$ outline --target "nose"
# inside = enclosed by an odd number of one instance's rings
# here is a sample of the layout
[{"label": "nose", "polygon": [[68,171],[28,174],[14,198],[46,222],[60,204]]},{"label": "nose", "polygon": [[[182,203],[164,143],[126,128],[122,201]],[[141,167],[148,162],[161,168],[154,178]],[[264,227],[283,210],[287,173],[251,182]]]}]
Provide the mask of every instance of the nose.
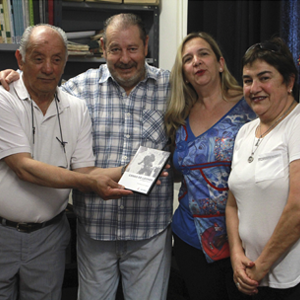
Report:
[{"label": "nose", "polygon": [[193,66],[197,66],[201,64],[202,63],[200,58],[196,55],[195,55],[193,59]]},{"label": "nose", "polygon": [[254,95],[262,90],[261,89],[259,82],[257,80],[253,80],[250,88],[250,93]]},{"label": "nose", "polygon": [[53,71],[53,66],[51,61],[50,60],[46,60],[43,65],[42,71],[46,74],[51,74]]},{"label": "nose", "polygon": [[127,64],[130,60],[130,56],[128,52],[129,51],[124,50],[126,51],[122,51],[120,61],[125,64]]}]

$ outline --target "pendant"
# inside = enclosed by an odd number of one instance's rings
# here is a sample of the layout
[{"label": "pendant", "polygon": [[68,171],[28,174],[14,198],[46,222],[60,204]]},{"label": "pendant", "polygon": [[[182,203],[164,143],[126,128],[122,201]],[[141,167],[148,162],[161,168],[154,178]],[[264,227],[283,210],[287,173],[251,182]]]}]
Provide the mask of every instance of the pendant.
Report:
[{"label": "pendant", "polygon": [[254,159],[252,155],[250,155],[248,159],[248,163],[252,163]]}]

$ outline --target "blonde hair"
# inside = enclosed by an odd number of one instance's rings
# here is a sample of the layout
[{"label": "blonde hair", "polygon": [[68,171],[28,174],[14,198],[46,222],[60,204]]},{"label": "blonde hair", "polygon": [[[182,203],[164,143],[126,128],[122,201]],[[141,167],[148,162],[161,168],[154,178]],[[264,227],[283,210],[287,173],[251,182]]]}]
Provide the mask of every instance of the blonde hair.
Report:
[{"label": "blonde hair", "polygon": [[[171,90],[166,113],[165,118],[167,133],[171,141],[171,146],[174,147],[175,137],[176,131],[180,126],[185,124],[185,120],[188,116],[192,107],[198,99],[198,95],[192,85],[186,82],[184,78],[182,64],[182,52],[184,47],[187,42],[195,38],[201,38],[209,44],[216,56],[217,61],[220,61],[220,58],[223,57],[222,53],[218,45],[212,36],[204,32],[198,32],[196,33],[191,33],[185,37],[178,48],[174,64],[170,76]],[[226,62],[224,60],[223,73],[220,72],[222,94],[224,99],[227,100],[229,90],[235,93],[230,95],[230,97],[240,95],[242,96],[243,92],[242,88],[227,68]]]}]

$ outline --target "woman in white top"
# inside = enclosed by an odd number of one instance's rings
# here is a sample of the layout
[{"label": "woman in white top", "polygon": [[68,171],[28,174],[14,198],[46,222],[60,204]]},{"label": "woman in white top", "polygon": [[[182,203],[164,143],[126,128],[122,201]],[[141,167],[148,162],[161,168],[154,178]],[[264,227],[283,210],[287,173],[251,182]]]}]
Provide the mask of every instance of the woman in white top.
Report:
[{"label": "woman in white top", "polygon": [[230,246],[231,260],[234,272],[234,280],[239,290],[249,295],[253,295],[253,299],[300,299],[300,164],[300,107],[296,101],[298,91],[297,86],[298,74],[293,58],[286,44],[279,38],[274,38],[269,41],[253,45],[248,49],[243,58],[243,88],[246,101],[259,118],[244,125],[240,130],[236,138],[231,173],[229,179],[229,196],[226,209],[226,221]]}]

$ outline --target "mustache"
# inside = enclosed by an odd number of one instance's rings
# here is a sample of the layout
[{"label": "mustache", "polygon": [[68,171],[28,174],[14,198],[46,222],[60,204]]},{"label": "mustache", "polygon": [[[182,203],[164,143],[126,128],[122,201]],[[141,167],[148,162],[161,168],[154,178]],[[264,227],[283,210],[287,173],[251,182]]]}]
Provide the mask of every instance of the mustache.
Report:
[{"label": "mustache", "polygon": [[122,69],[129,69],[133,67],[136,67],[136,63],[133,62],[128,64],[120,63],[116,64],[116,67]]}]

